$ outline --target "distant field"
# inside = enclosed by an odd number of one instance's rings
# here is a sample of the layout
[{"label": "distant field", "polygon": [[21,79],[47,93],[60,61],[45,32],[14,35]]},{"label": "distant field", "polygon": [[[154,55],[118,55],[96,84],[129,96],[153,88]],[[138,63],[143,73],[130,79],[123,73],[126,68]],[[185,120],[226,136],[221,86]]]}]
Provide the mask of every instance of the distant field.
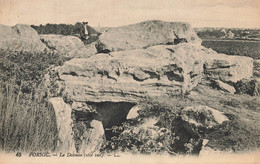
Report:
[{"label": "distant field", "polygon": [[224,53],[228,55],[234,55],[247,56],[251,57],[255,59],[260,59],[260,41],[252,41],[234,40],[203,40],[202,45],[208,48],[210,48],[218,52],[219,53]]}]

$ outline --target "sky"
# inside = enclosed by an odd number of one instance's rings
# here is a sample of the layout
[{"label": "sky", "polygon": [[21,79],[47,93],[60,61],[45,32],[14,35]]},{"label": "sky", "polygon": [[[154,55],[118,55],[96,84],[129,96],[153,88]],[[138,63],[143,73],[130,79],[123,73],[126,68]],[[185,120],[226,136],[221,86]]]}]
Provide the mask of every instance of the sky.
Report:
[{"label": "sky", "polygon": [[32,24],[36,25],[50,23],[57,23],[74,24],[77,22],[88,21],[91,26],[95,27],[99,26],[104,27],[112,27],[136,23],[148,20],[161,20],[173,22],[188,22],[194,27],[225,27],[248,28],[260,28],[260,0],[0,0],[0,24],[8,25],[23,24]]}]

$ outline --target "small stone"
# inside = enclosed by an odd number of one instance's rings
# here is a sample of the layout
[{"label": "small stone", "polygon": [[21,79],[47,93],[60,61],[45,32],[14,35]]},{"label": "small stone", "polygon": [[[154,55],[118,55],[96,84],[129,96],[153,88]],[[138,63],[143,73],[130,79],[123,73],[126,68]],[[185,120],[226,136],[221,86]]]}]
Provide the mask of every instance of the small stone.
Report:
[{"label": "small stone", "polygon": [[186,121],[197,126],[202,127],[210,128],[217,125],[221,124],[225,121],[226,121],[230,120],[223,114],[224,113],[214,109],[207,106],[200,105],[198,106],[191,106],[187,107],[182,110],[181,118],[184,120],[182,121]]},{"label": "small stone", "polygon": [[236,91],[236,89],[232,86],[223,82],[219,80],[215,80],[213,83],[214,87],[215,87],[225,92],[228,92],[234,94]]},{"label": "small stone", "polygon": [[72,107],[73,110],[78,110],[76,111],[83,110],[79,108],[82,108],[82,103],[78,102],[73,102],[71,107]]},{"label": "small stone", "polygon": [[134,119],[138,117],[139,116],[138,111],[141,110],[140,106],[139,105],[135,105],[135,106],[131,108],[127,116],[127,119]]}]

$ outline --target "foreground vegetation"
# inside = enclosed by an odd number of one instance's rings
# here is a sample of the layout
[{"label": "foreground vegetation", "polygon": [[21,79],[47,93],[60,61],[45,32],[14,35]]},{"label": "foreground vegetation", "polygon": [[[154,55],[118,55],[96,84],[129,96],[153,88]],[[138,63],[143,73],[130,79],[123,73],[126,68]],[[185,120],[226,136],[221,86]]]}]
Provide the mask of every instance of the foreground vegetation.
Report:
[{"label": "foreground vegetation", "polygon": [[54,112],[52,108],[45,99],[34,99],[31,94],[29,95],[22,93],[21,90],[18,90],[18,94],[15,94],[17,91],[14,84],[6,84],[0,83],[0,119],[1,117],[0,126],[0,145],[1,149],[8,152],[13,151],[33,151],[37,150],[42,151],[54,150],[57,140],[57,132]]},{"label": "foreground vegetation", "polygon": [[47,101],[45,91],[43,87],[43,78],[48,69],[52,65],[58,65],[63,63],[65,59],[63,59],[60,55],[46,52],[33,54],[24,52],[12,52],[0,51],[0,149],[7,151],[16,151],[18,150],[23,151],[42,150],[40,151],[55,150],[57,139],[57,133],[55,117],[53,109]]}]

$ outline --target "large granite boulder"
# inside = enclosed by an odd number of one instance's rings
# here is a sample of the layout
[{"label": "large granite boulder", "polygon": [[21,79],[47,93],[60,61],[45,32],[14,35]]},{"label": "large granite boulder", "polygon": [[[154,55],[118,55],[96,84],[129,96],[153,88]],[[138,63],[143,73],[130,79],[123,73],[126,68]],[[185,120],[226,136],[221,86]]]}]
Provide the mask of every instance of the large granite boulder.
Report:
[{"label": "large granite boulder", "polygon": [[175,44],[182,42],[195,43],[201,44],[201,40],[194,31],[188,23],[156,21],[147,21],[131,25],[113,28],[110,28],[102,32],[102,33],[99,37],[99,44],[97,44],[97,48],[99,52],[109,52],[114,51],[131,50],[136,49],[145,48],[156,45]]},{"label": "large granite boulder", "polygon": [[79,102],[89,101],[90,102],[135,102],[148,97],[154,97],[164,95],[177,95],[184,94],[190,90],[199,83],[202,77],[219,79],[223,81],[230,81],[234,82],[252,76],[252,70],[253,64],[251,58],[236,56],[228,56],[220,53],[218,57],[216,52],[208,50],[195,44],[182,43],[177,45],[162,45],[150,47],[146,49],[141,49],[128,51],[112,52],[108,54],[101,53],[87,58],[75,58],[67,62],[62,66],[56,69],[60,79],[64,85],[63,94],[72,101]]},{"label": "large granite boulder", "polygon": [[213,79],[217,80],[218,79],[224,82],[231,82],[235,83],[240,80],[244,78],[248,79],[249,78],[253,75],[253,59],[249,57],[243,56],[235,56],[216,53],[214,50],[204,48],[208,55],[205,56],[204,72],[205,76],[209,79]]},{"label": "large granite boulder", "polygon": [[85,46],[83,42],[77,37],[73,36],[69,36],[59,35],[50,34],[46,35],[41,35],[40,37],[43,43],[47,44],[46,45],[49,49],[59,53],[64,56],[67,57],[73,58],[74,57],[88,57],[96,53],[97,51],[95,47],[95,43],[91,44]]},{"label": "large granite boulder", "polygon": [[12,27],[11,27],[3,25],[0,25],[0,49],[10,51],[19,51],[36,52],[40,52],[45,50],[46,49],[47,49],[46,45],[42,43],[38,34],[35,30],[28,25],[18,24]]},{"label": "large granite boulder", "polygon": [[62,66],[57,69],[60,81],[63,81],[64,86],[65,86],[63,94],[72,101],[81,102],[89,101],[90,102],[136,102],[144,98],[165,95],[178,95],[183,94],[190,90],[199,83],[203,73],[203,55],[199,55],[204,52],[195,46],[188,44],[178,44],[180,45],[159,46],[149,47],[151,48],[128,51],[113,52],[109,54],[97,54],[88,58],[75,58],[67,62]]}]

